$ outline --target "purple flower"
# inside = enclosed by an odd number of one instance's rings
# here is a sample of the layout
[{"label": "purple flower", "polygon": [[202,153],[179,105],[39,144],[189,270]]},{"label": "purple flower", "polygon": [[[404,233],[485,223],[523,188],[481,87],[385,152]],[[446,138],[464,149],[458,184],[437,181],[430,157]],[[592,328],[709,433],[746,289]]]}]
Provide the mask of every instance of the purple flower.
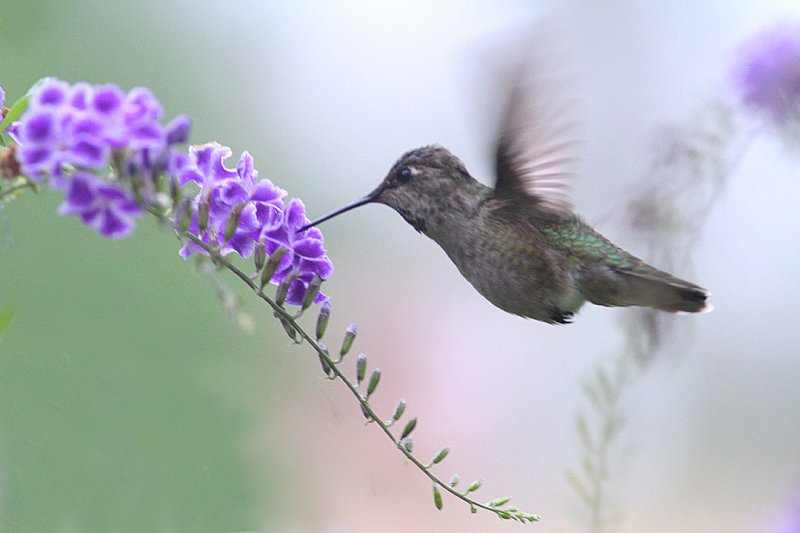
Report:
[{"label": "purple flower", "polygon": [[[160,104],[148,89],[134,88],[127,95],[118,87],[112,84],[91,86],[83,82],[71,86],[63,81],[51,78],[46,80],[33,93],[28,110],[21,119],[18,128],[18,140],[20,147],[20,162],[25,175],[37,180],[49,176],[54,187],[63,188],[67,169],[80,169],[99,174],[109,166],[112,153],[124,155],[136,163],[134,168],[138,173],[141,169],[152,171],[155,165],[165,159],[169,143],[168,132],[159,122],[163,112]],[[185,119],[171,130],[175,142],[184,141],[190,124]]]},{"label": "purple flower", "polygon": [[[296,198],[285,204],[286,192],[265,179],[259,180],[251,154],[243,152],[234,168],[225,167],[225,162],[232,154],[231,149],[216,142],[191,147],[187,155],[170,147],[187,140],[191,125],[189,117],[179,116],[165,126],[161,125],[162,107],[150,90],[136,87],[126,94],[116,85],[69,84],[53,78],[44,81],[32,91],[28,109],[14,127],[14,138],[18,144],[18,159],[23,174],[36,181],[47,180],[50,185],[64,192],[64,200],[59,209],[60,214],[76,216],[108,238],[123,238],[132,231],[143,205],[163,205],[161,175],[166,175],[175,205],[175,222],[207,245],[218,249],[222,255],[236,253],[244,259],[254,254],[257,246],[270,256],[281,247],[287,248],[270,281],[276,284],[291,279],[285,302],[299,305],[315,277],[325,279],[333,273],[333,267],[325,251],[321,232],[315,227],[299,234],[299,229],[309,222],[302,202]],[[195,253],[207,254],[206,249],[192,240],[186,240],[179,253],[185,258]],[[191,202],[191,220],[187,200],[179,201],[182,188],[198,188]],[[327,301],[326,295],[318,294],[314,302]]]},{"label": "purple flower", "polygon": [[[234,252],[245,258],[250,256],[258,243],[262,243],[268,256],[272,254],[282,245],[290,252],[284,255],[271,281],[277,285],[291,274],[293,278],[285,301],[298,306],[315,274],[324,280],[332,274],[333,268],[323,246],[322,234],[316,227],[297,234],[298,229],[308,222],[302,202],[296,198],[284,206],[285,191],[275,186],[268,180],[258,180],[258,172],[254,168],[252,156],[247,152],[242,153],[235,169],[226,168],[224,161],[231,156],[231,149],[215,143],[190,147],[189,158],[175,157],[170,164],[171,172],[181,185],[193,182],[201,188],[193,200],[193,215],[188,231],[209,245],[218,245],[223,256]],[[184,259],[195,253],[207,254],[202,247],[188,240],[179,252]],[[314,301],[319,302],[327,300],[327,296],[319,295]]]},{"label": "purple flower", "polygon": [[134,218],[140,216],[142,211],[129,192],[117,185],[87,173],[76,172],[67,183],[63,202],[59,208],[59,213],[63,215],[72,215],[80,217],[83,223],[95,229],[102,235],[109,238],[121,238],[127,236],[134,229]]},{"label": "purple flower", "polygon": [[743,44],[740,61],[734,71],[735,86],[743,103],[764,114],[777,125],[783,125],[788,122],[800,120],[800,24],[786,22],[777,24],[757,34]]},{"label": "purple flower", "polygon": [[167,142],[169,145],[176,144],[181,144],[188,141],[189,133],[191,129],[192,123],[191,119],[185,115],[180,115],[175,118],[165,127]]},{"label": "purple flower", "polygon": [[[297,277],[290,286],[286,301],[295,305],[302,303],[303,296],[315,274],[326,280],[333,273],[333,266],[324,249],[322,233],[318,228],[311,228],[299,234],[298,229],[310,222],[305,213],[305,207],[300,199],[292,199],[283,213],[283,219],[280,224],[270,228],[265,227],[260,238],[266,241],[267,254],[271,254],[282,245],[293,253],[284,255],[272,279],[274,283],[279,283],[292,273],[296,273]],[[315,298],[315,304],[327,300],[326,296],[322,295]]]},{"label": "purple flower", "polygon": [[[170,145],[186,141],[191,124],[187,117],[178,117],[166,128],[159,123],[163,112],[160,103],[147,88],[134,88],[126,94],[116,85],[109,84],[93,86],[83,82],[72,85],[50,77],[33,90],[27,111],[13,127],[13,136],[19,145],[18,158],[23,174],[36,181],[47,179],[50,185],[65,192],[66,197],[61,209],[62,214],[79,215],[84,222],[98,230],[103,235],[116,238],[127,235],[133,229],[133,218],[139,212],[128,189],[136,189],[136,197],[149,202],[157,189],[156,179],[169,165],[175,154]],[[121,182],[106,180],[113,162],[113,175]]]},{"label": "purple flower", "polygon": [[5,101],[5,93],[2,87],[0,87],[0,107],[1,109],[4,105]]},{"label": "purple flower", "polygon": [[[231,149],[214,142],[204,145],[191,147],[188,160],[178,160],[176,177],[181,185],[193,181],[201,187],[193,202],[194,213],[189,232],[200,238],[207,244],[222,244],[221,253],[226,255],[234,251],[243,257],[248,257],[253,253],[260,228],[269,218],[269,213],[282,211],[282,200],[286,193],[267,180],[257,181],[257,171],[253,169],[252,158],[246,151],[242,154],[235,170],[227,168],[223,162],[231,155]],[[188,240],[179,253],[185,258],[196,252],[204,253],[201,247]],[[226,238],[229,223],[236,224],[233,234]]]}]

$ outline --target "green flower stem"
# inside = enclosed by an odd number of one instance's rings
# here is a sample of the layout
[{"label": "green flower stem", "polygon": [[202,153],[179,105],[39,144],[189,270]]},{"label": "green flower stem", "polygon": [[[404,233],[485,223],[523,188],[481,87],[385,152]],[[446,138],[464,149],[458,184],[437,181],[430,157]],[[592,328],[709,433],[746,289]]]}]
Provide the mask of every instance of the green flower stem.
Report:
[{"label": "green flower stem", "polygon": [[326,350],[296,322],[296,317],[280,306],[272,299],[245,273],[229,261],[215,249],[190,233],[181,231],[173,222],[157,209],[148,206],[147,210],[165,224],[176,230],[182,238],[190,240],[208,252],[214,262],[224,267],[240,279],[259,297],[264,301],[309,344],[327,364],[334,375],[342,381],[359,403],[363,412],[372,421],[377,424],[401,453],[436,485],[468,504],[473,510],[477,508],[493,513],[504,519],[512,519],[531,522],[540,520],[539,516],[494,507],[479,502],[454,489],[447,482],[440,479],[424,464],[405,448],[400,440],[393,435],[389,428],[389,424],[381,419],[369,403],[361,394],[358,389],[337,366],[337,361],[331,358]]},{"label": "green flower stem", "polygon": [[6,189],[0,189],[0,201],[2,201],[13,196],[16,193],[25,189],[29,188],[35,192],[38,192],[38,185],[31,180],[25,179],[24,182],[13,185]]}]

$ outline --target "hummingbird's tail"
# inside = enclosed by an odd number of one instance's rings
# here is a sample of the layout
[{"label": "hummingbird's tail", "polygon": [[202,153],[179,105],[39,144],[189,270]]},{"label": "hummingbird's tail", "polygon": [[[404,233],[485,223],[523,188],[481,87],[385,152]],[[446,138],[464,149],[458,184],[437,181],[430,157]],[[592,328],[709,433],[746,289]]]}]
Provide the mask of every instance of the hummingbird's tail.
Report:
[{"label": "hummingbird's tail", "polygon": [[[670,312],[701,313],[710,312],[713,308],[707,301],[710,294],[706,289],[653,268],[644,271],[617,269],[611,268],[606,273],[605,280],[600,277],[592,276],[593,281],[584,287],[586,298],[593,303],[606,306],[643,306]],[[613,276],[613,281],[606,276]]]}]

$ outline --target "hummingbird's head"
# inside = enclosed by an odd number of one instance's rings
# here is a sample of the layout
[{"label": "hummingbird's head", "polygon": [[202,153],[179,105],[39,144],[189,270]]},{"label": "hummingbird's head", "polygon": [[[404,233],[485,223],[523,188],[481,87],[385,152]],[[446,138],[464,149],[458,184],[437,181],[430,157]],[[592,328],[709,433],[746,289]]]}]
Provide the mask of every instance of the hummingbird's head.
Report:
[{"label": "hummingbird's head", "polygon": [[419,232],[427,233],[432,224],[438,224],[442,218],[459,206],[476,204],[474,186],[477,182],[470,176],[461,160],[443,147],[436,145],[430,145],[407,152],[393,166],[382,182],[367,196],[332,213],[304,227],[300,231],[367,203],[380,203],[391,207]]},{"label": "hummingbird's head", "polygon": [[473,181],[461,160],[446,149],[436,144],[409,151],[395,163],[379,186],[367,196],[372,202],[387,205],[396,211],[418,231],[426,232],[434,216],[445,214],[453,201],[457,201],[467,183]]}]

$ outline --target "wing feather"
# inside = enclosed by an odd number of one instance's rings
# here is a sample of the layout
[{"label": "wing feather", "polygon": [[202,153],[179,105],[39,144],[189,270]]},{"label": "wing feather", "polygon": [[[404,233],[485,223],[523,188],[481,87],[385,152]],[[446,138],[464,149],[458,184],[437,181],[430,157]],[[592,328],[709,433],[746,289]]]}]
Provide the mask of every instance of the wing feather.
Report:
[{"label": "wing feather", "polygon": [[576,173],[578,145],[576,138],[576,123],[572,117],[575,107],[575,99],[571,96],[570,77],[557,62],[559,58],[552,37],[539,36],[535,44],[537,52],[519,64],[510,87],[496,152],[496,170],[497,178],[495,193],[496,199],[516,202],[523,200],[531,201],[537,209],[564,216],[572,215],[571,183]]}]

